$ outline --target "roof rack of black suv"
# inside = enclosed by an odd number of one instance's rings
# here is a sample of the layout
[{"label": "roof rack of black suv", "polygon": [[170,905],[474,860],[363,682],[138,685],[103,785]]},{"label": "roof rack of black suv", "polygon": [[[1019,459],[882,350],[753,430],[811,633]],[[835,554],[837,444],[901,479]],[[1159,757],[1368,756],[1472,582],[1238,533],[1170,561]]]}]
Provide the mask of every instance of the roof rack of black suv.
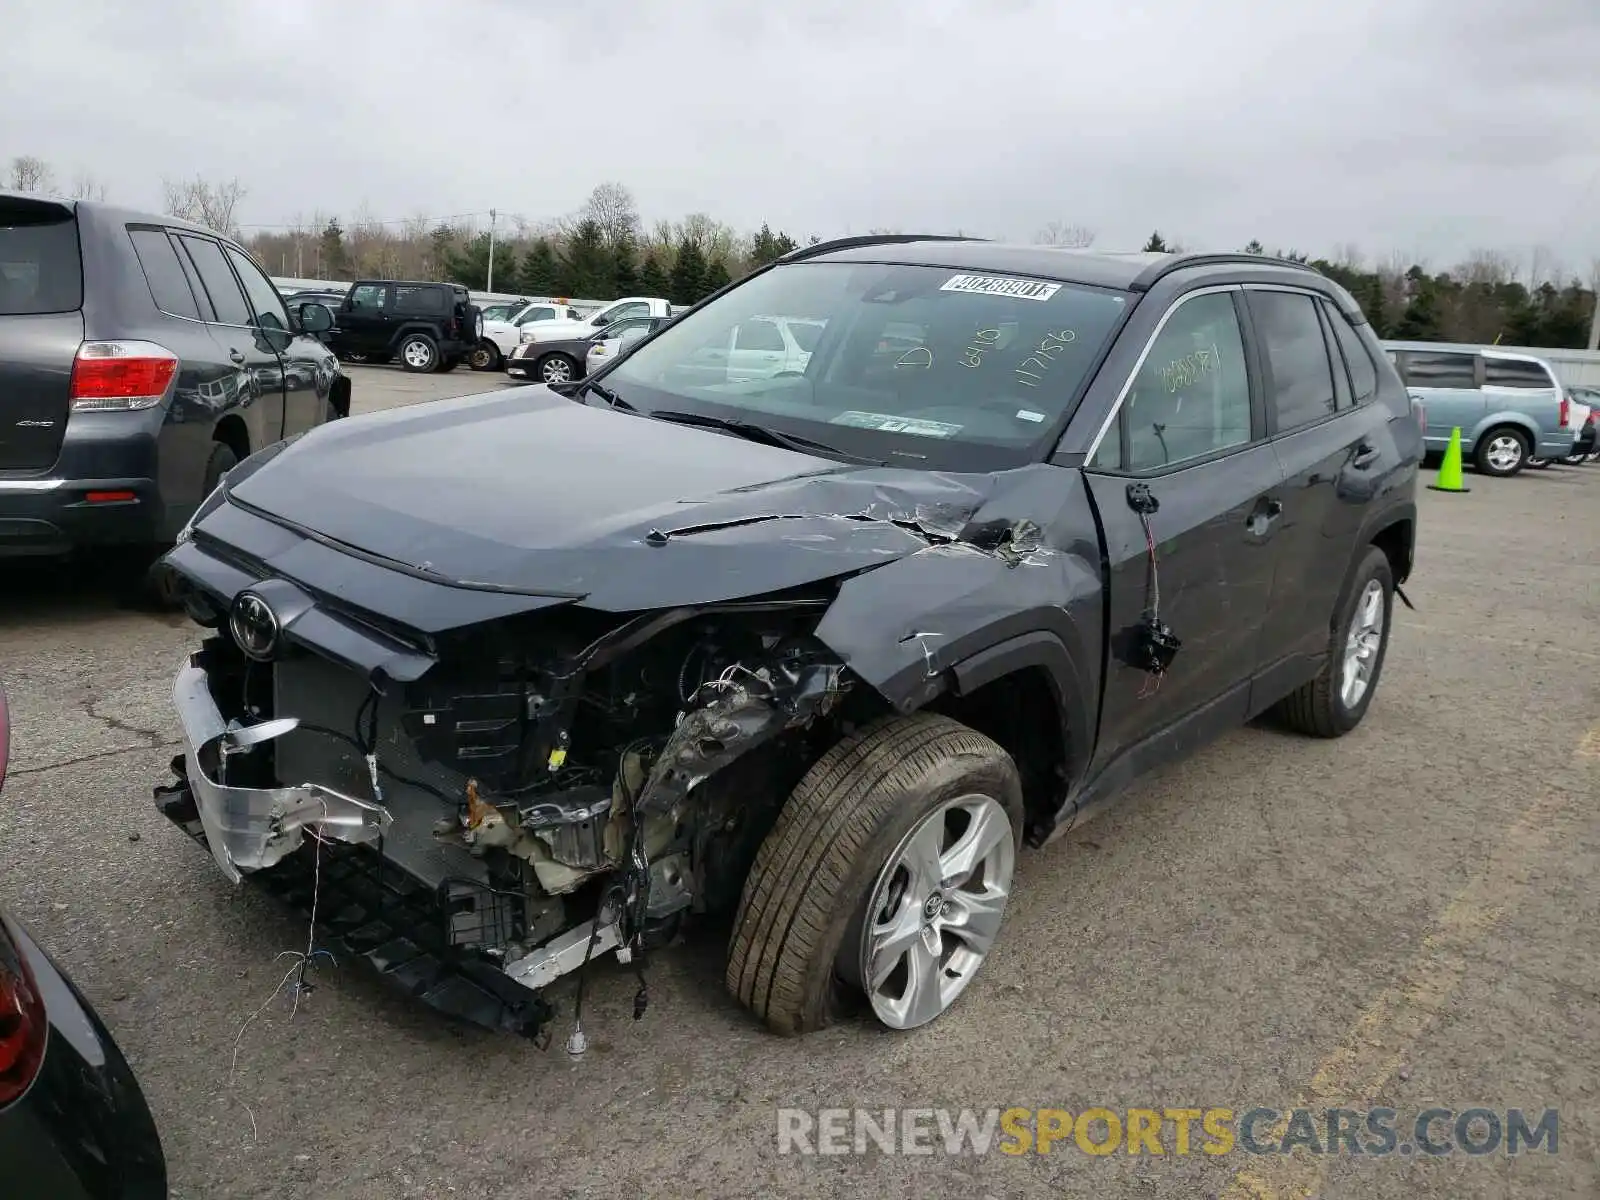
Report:
[{"label": "roof rack of black suv", "polygon": [[1264,265],[1274,267],[1284,267],[1319,274],[1309,263],[1262,254],[1254,254],[1242,251],[1211,253],[1200,252],[1173,254],[1147,267],[1129,284],[1130,291],[1147,291],[1159,280],[1177,271],[1213,265]]},{"label": "roof rack of black suv", "polygon": [[852,248],[882,244],[899,244],[924,241],[977,241],[988,240],[967,235],[931,234],[867,234],[838,238],[800,247],[781,256],[778,261],[787,262],[799,261],[825,253]]}]

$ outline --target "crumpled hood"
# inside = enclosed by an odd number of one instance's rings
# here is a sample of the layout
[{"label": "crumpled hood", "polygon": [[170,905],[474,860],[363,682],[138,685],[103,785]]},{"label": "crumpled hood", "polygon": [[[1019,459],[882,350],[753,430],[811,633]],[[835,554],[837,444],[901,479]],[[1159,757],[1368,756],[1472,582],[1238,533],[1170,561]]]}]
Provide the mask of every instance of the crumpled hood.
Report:
[{"label": "crumpled hood", "polygon": [[230,488],[233,502],[356,549],[457,583],[541,595],[580,597],[593,609],[631,611],[764,594],[871,568],[927,548],[931,538],[955,538],[992,489],[993,477],[854,467],[717,433],[577,403],[539,387],[420,405],[331,423],[294,442]]}]

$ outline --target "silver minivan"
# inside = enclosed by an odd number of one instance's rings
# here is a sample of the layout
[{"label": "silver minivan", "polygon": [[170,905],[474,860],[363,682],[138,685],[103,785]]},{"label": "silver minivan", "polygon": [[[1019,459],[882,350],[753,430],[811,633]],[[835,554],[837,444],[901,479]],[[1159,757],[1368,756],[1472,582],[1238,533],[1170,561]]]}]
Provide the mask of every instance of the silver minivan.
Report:
[{"label": "silver minivan", "polygon": [[1551,365],[1545,359],[1496,347],[1424,342],[1384,341],[1385,348],[1412,395],[1424,408],[1426,450],[1439,453],[1447,448],[1453,428],[1461,428],[1463,453],[1482,473],[1498,476],[1516,475],[1532,460],[1562,459],[1571,454],[1578,434],[1570,400]]}]

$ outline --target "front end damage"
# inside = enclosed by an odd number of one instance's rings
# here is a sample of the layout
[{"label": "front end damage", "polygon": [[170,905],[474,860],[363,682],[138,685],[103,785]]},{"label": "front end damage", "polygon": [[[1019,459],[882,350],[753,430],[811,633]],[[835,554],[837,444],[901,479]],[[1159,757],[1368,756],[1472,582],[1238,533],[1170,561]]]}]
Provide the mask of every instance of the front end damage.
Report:
[{"label": "front end damage", "polygon": [[[605,953],[627,961],[674,937],[688,918],[735,910],[756,852],[800,777],[840,735],[890,711],[909,712],[984,685],[1001,661],[975,666],[1002,639],[1049,637],[1067,666],[1096,663],[1101,602],[1096,536],[1078,475],[1041,464],[1000,475],[959,477],[889,470],[803,475],[617,518],[613,529],[528,531],[522,547],[410,518],[388,555],[306,528],[230,492],[216,495],[166,563],[184,582],[191,617],[214,632],[180,672],[174,693],[187,741],[172,784],[156,789],[160,809],[208,848],[230,880],[247,877],[312,915],[315,944],[361,957],[425,1003],[481,1025],[538,1036],[554,1014],[541,989]],[[1088,673],[1057,688],[1066,745],[1085,745],[1099,678]],[[1072,782],[1043,753],[1029,776],[1043,838]],[[1056,712],[1018,718],[1048,735]],[[241,466],[246,494],[259,466]]]},{"label": "front end damage", "polygon": [[[410,681],[361,670],[287,643],[267,661],[245,656],[236,633],[215,634],[182,666],[173,689],[187,748],[173,763],[176,782],[156,790],[161,811],[204,843],[229,880],[251,876],[315,917],[317,944],[360,955],[426,1003],[476,1023],[539,1037],[553,1012],[539,990],[609,951],[626,962],[671,939],[687,916],[729,909],[780,800],[804,768],[808,734],[837,711],[850,690],[840,661],[810,635],[822,605],[800,596],[782,602],[647,614],[594,633],[599,615],[569,608],[501,621],[436,641],[437,663]],[[741,771],[728,769],[758,748],[776,743]]]}]

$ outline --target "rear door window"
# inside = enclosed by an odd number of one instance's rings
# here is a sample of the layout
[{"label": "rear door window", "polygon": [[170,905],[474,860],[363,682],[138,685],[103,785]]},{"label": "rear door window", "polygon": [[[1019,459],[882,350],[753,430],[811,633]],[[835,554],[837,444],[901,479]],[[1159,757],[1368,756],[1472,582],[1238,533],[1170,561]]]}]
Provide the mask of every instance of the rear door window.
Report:
[{"label": "rear door window", "polygon": [[1476,389],[1475,358],[1472,354],[1440,352],[1405,351],[1400,356],[1407,383],[1413,387],[1435,389]]},{"label": "rear door window", "polygon": [[1299,293],[1268,291],[1249,292],[1249,303],[1270,377],[1270,396],[1277,413],[1277,430],[1281,434],[1329,416],[1336,410],[1336,392],[1328,350],[1313,297]]},{"label": "rear door window", "polygon": [[82,265],[76,219],[70,210],[58,204],[37,201],[0,199],[0,315],[23,315],[74,312],[81,308],[83,299]]},{"label": "rear door window", "polygon": [[166,232],[160,228],[129,228],[128,232],[154,301],[160,310],[171,315],[197,320],[201,319],[201,313],[176,250]]},{"label": "rear door window", "polygon": [[1485,385],[1493,387],[1523,389],[1554,389],[1556,385],[1543,365],[1537,362],[1524,360],[1502,359],[1485,356]]},{"label": "rear door window", "polygon": [[180,235],[180,240],[188,252],[209,297],[219,323],[240,326],[251,326],[253,322],[250,306],[233,273],[219,244],[211,240],[188,235]]},{"label": "rear door window", "polygon": [[773,352],[783,352],[787,347],[775,323],[768,320],[756,319],[743,324],[737,329],[734,349],[748,351]]}]

